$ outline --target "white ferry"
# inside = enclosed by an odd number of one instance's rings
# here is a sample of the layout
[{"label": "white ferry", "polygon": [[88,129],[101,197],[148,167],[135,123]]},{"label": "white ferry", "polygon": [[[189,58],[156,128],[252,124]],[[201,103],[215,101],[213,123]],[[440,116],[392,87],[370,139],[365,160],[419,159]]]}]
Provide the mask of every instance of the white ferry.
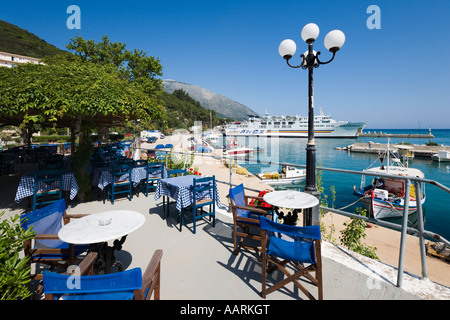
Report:
[{"label": "white ferry", "polygon": [[[226,126],[225,130],[226,136],[268,136],[291,137],[308,137],[308,117],[292,116],[272,116],[266,113],[265,117],[251,116],[247,122],[236,122]],[[337,121],[330,116],[324,115],[321,109],[320,114],[314,117],[314,134],[315,138],[357,138],[367,124],[367,122],[357,122]]]}]

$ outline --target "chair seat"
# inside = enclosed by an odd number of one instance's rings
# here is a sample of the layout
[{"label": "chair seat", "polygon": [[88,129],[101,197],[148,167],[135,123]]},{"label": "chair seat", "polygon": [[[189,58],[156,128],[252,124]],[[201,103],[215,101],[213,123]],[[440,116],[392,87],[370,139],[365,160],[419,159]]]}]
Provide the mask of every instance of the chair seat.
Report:
[{"label": "chair seat", "polygon": [[[62,260],[69,260],[69,255],[67,254],[53,253],[44,253],[40,254],[36,254],[32,255],[32,260],[35,261],[47,260],[48,261],[53,260],[57,261]],[[89,245],[75,245],[74,248],[74,257],[76,257],[88,251],[90,247]],[[68,249],[69,247],[68,243],[63,243],[63,245],[59,246],[58,245],[58,249]]]},{"label": "chair seat", "polygon": [[129,180],[125,180],[123,181],[119,181],[114,183],[115,185],[128,184],[131,182]]},{"label": "chair seat", "polygon": [[211,204],[213,203],[213,199],[203,199],[196,202],[196,204],[197,206],[202,205]]},{"label": "chair seat", "polygon": [[51,189],[53,190],[41,191],[37,191],[37,194],[50,193],[55,193],[61,191],[58,189]]},{"label": "chair seat", "polygon": [[236,209],[237,216],[235,221],[251,225],[259,226],[259,223],[241,220],[238,218],[248,218],[260,220],[260,214],[255,213],[248,210],[246,210]]}]

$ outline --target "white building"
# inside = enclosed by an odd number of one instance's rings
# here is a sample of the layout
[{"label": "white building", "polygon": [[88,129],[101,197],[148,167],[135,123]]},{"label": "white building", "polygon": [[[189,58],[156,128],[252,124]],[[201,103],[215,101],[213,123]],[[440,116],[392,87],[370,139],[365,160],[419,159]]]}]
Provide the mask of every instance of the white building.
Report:
[{"label": "white building", "polygon": [[8,67],[10,68],[15,66],[18,65],[26,63],[41,64],[40,59],[32,57],[23,56],[21,55],[3,52],[0,52],[0,66],[4,67]]}]

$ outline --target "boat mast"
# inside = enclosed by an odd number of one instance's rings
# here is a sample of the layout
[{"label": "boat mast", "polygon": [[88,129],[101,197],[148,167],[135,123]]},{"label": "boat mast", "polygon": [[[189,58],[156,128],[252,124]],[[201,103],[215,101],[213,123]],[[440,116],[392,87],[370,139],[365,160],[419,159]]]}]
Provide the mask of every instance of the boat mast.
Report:
[{"label": "boat mast", "polygon": [[390,165],[389,161],[390,163],[389,158],[390,151],[389,149],[389,145],[390,141],[388,136],[387,152],[387,174],[389,174],[389,163]]}]

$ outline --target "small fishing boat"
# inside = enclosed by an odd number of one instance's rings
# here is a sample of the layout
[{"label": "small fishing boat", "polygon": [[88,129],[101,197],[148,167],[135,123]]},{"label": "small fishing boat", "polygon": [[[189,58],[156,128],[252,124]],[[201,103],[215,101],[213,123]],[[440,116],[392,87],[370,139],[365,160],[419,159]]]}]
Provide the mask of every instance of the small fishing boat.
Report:
[{"label": "small fishing boat", "polygon": [[[398,158],[394,158],[391,165],[390,157],[389,144],[385,155],[380,155],[381,165],[377,167],[368,168],[362,172],[374,173],[373,180],[371,175],[367,177],[372,179],[371,183],[366,184],[366,175],[362,175],[360,188],[354,187],[354,194],[360,198],[365,207],[368,211],[370,216],[376,219],[382,219],[386,218],[399,217],[403,216],[405,196],[405,180],[401,178],[395,178],[395,176],[401,177],[402,176],[424,178],[423,172],[417,169],[405,167]],[[420,183],[420,199],[416,199],[416,192],[413,184],[410,185],[408,215],[417,211],[417,206],[419,202],[422,206],[426,200],[424,183]],[[387,166],[382,163],[387,154]],[[385,177],[382,175],[389,175],[392,177]],[[375,175],[380,173],[380,177]]]},{"label": "small fishing boat", "polygon": [[242,158],[249,157],[255,150],[251,148],[240,146],[238,145],[236,140],[229,140],[224,150],[224,154],[227,156],[235,158]]},{"label": "small fishing boat", "polygon": [[432,159],[435,161],[442,162],[450,162],[450,151],[444,150],[439,150],[438,153],[432,155]]},{"label": "small fishing boat", "polygon": [[306,170],[301,169],[291,166],[284,166],[280,172],[274,172],[258,173],[257,176],[259,178],[264,182],[270,185],[277,185],[296,184],[301,182],[306,179]]},{"label": "small fishing boat", "polygon": [[219,145],[220,139],[218,135],[212,134],[207,134],[206,136],[205,134],[204,140],[210,144],[211,145],[215,147],[217,147]]}]

